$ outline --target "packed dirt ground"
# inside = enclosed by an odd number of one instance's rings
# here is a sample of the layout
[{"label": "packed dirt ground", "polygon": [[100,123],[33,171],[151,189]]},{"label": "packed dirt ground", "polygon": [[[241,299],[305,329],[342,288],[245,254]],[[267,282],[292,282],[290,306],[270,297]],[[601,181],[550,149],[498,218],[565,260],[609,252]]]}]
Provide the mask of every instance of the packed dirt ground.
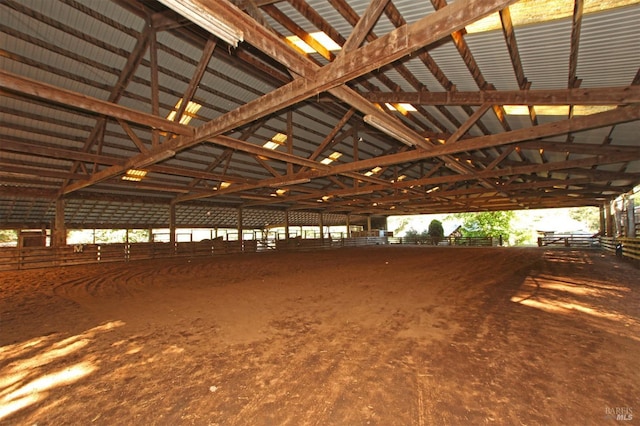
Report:
[{"label": "packed dirt ground", "polygon": [[640,277],[638,268],[605,252],[527,248],[449,248],[380,246],[315,252],[261,253],[201,258],[105,264],[0,273],[0,424],[280,425],[605,424],[635,424],[640,417]]}]

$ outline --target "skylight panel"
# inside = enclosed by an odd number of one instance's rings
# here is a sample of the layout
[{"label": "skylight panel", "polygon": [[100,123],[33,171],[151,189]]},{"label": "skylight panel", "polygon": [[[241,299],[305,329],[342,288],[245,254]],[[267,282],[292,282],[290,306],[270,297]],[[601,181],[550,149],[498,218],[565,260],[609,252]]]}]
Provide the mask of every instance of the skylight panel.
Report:
[{"label": "skylight panel", "polygon": [[[183,114],[180,119],[180,124],[187,125],[191,120],[198,112],[202,105],[192,101],[189,101],[185,110]],[[167,120],[174,121],[177,112],[180,108],[182,100],[183,99],[179,99],[174,108],[167,117]]]},{"label": "skylight panel", "polygon": [[328,165],[334,161],[335,161],[341,157],[342,155],[342,153],[335,151],[337,152],[334,152],[330,155],[321,161],[322,164]]},{"label": "skylight panel", "polygon": [[365,173],[365,176],[371,176],[380,172],[381,170],[382,172],[382,167],[378,166]]},{"label": "skylight panel", "polygon": [[136,169],[128,169],[125,174],[121,179],[127,181],[132,181],[136,182],[140,181],[147,175],[147,171],[146,170]]},{"label": "skylight panel", "polygon": [[220,190],[225,189],[231,186],[232,184],[231,182],[223,181],[221,181],[219,186],[215,186],[214,185],[213,190]]},{"label": "skylight panel", "polygon": [[[337,51],[341,50],[341,46],[336,43],[323,31],[308,34],[313,38],[327,50],[330,51]],[[308,54],[317,53],[317,51],[297,36],[293,35],[288,37],[287,36],[287,40],[299,48],[304,52]]]},{"label": "skylight panel", "polygon": [[394,105],[389,103],[385,103],[385,106],[390,110],[394,111],[398,111],[405,115],[406,115],[407,112],[414,112],[418,110],[411,104],[407,103],[402,103],[396,104]]},{"label": "skylight panel", "polygon": [[[519,26],[547,22],[573,16],[574,0],[522,0],[508,7],[512,22],[514,26]],[[639,0],[584,0],[583,11],[583,15],[604,11],[632,4],[636,4]],[[468,34],[498,30],[502,28],[500,17],[498,13],[494,13],[469,25],[465,29]]]},{"label": "skylight panel", "polygon": [[277,133],[268,141],[262,146],[267,149],[274,150],[285,143],[287,139],[287,135],[286,135],[282,133]]},{"label": "skylight panel", "polygon": [[[570,105],[535,105],[534,107],[536,115],[545,116],[568,116]],[[616,106],[600,105],[575,105],[573,111],[573,116],[580,116],[589,115],[610,110],[616,108]],[[504,105],[505,112],[509,115],[529,115],[529,108],[525,105]]]}]

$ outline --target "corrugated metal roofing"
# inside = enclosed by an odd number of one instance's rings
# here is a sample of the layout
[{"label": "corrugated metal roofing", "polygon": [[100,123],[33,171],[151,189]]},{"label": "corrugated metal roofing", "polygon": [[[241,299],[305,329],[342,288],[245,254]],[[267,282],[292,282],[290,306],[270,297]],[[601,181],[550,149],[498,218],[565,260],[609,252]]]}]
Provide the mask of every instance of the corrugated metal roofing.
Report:
[{"label": "corrugated metal roofing", "polygon": [[603,13],[586,15],[583,19],[579,49],[577,76],[581,79],[583,87],[606,87],[630,84],[637,72],[640,61],[640,38],[638,38],[638,28],[640,24],[640,7],[624,7]]}]

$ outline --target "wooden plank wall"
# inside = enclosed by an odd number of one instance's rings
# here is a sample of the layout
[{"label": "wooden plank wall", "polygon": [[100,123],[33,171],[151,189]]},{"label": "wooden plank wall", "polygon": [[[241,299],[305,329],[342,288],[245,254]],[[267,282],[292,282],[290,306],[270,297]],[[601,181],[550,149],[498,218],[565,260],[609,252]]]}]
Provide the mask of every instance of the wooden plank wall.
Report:
[{"label": "wooden plank wall", "polygon": [[[640,238],[620,238],[602,237],[601,242],[602,248],[606,251],[614,253],[621,256],[640,261]],[[616,248],[619,243],[622,247],[620,252],[617,252]]]}]

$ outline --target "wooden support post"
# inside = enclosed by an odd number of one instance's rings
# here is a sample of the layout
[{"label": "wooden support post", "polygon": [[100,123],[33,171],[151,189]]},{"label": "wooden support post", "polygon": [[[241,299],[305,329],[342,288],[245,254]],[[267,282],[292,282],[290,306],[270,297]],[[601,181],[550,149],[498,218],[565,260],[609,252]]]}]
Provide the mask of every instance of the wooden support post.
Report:
[{"label": "wooden support post", "polygon": [[346,236],[347,238],[351,238],[350,220],[350,214],[347,214],[346,217],[346,229],[347,227]]},{"label": "wooden support post", "polygon": [[599,208],[599,227],[600,235],[602,236],[606,236],[606,230],[605,209],[605,205],[601,205]]},{"label": "wooden support post", "polygon": [[171,204],[170,209],[169,227],[170,229],[170,243],[175,244],[176,240],[176,219],[175,208],[175,204]]},{"label": "wooden support post", "polygon": [[614,237],[613,226],[613,219],[611,214],[612,202],[608,202],[605,209],[606,232],[606,237]]},{"label": "wooden support post", "polygon": [[368,215],[367,218],[367,231],[370,232],[371,230],[371,215]]},{"label": "wooden support post", "polygon": [[285,220],[284,224],[285,232],[285,239],[288,239],[289,237],[289,211],[287,210],[285,210]]},{"label": "wooden support post", "polygon": [[[288,109],[287,114],[287,140],[286,144],[287,149],[287,153],[291,155],[293,154],[293,111]],[[287,164],[287,175],[293,175],[293,165],[290,161]]]},{"label": "wooden support post", "polygon": [[321,211],[319,214],[319,221],[320,235],[320,239],[323,240],[324,240],[324,231],[323,218],[323,214]]},{"label": "wooden support post", "polygon": [[626,203],[627,220],[626,235],[629,238],[634,238],[636,233],[635,214],[634,200],[630,198],[627,198]]},{"label": "wooden support post", "polygon": [[238,207],[237,229],[238,235],[238,241],[239,249],[242,250],[243,240],[243,211],[242,207]]},{"label": "wooden support post", "polygon": [[56,206],[54,224],[52,231],[51,240],[51,245],[55,247],[61,247],[66,245],[66,229],[64,213],[65,213],[65,200],[61,197],[56,200]]}]

